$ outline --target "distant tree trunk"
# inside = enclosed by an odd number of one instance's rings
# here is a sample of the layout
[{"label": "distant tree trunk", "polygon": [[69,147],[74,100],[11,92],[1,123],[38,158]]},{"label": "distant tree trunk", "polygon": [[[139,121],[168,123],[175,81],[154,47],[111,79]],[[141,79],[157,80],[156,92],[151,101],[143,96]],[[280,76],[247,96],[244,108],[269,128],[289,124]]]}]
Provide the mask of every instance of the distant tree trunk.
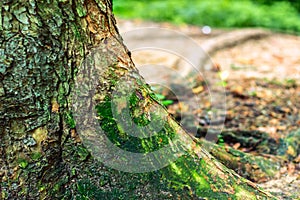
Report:
[{"label": "distant tree trunk", "polygon": [[[125,199],[198,199],[203,196],[213,199],[256,199],[273,198],[248,181],[222,165],[211,156],[173,120],[155,99],[149,87],[139,75],[118,32],[112,11],[112,4],[107,0],[72,0],[35,1],[1,0],[0,38],[0,169],[1,199]],[[84,106],[81,97],[76,97],[75,86],[81,93],[85,85],[89,89],[85,82],[88,77],[79,77],[90,73],[89,64],[83,65],[85,60],[92,54],[95,47],[100,51],[100,66],[93,62],[90,68],[97,67],[99,77],[93,76],[91,80],[97,84],[96,93],[92,97],[97,104],[98,120],[101,128],[116,145],[129,151],[147,153],[166,145],[176,149],[181,149],[185,152],[173,163],[156,171],[145,171],[141,173],[131,173],[113,169],[98,160],[97,148],[101,147],[101,140],[94,142],[100,146],[92,146],[82,140],[99,139],[88,125],[95,125],[85,117],[81,123],[73,119],[76,114],[71,105],[76,104],[78,109]],[[152,120],[164,121],[163,130],[150,139],[138,138],[131,142],[128,133],[124,132],[113,115],[111,106],[113,94],[120,80],[128,85],[132,85],[134,91],[130,96],[130,112],[134,122],[143,127]],[[154,105],[160,109],[154,116],[150,107]],[[87,126],[75,129],[75,123]],[[87,97],[85,106],[89,106],[89,95]],[[162,162],[160,158],[155,158],[157,163]],[[129,128],[133,125],[125,121]],[[115,157],[114,162],[122,162]],[[186,145],[187,140],[193,141]],[[81,70],[78,66],[84,66]]]}]

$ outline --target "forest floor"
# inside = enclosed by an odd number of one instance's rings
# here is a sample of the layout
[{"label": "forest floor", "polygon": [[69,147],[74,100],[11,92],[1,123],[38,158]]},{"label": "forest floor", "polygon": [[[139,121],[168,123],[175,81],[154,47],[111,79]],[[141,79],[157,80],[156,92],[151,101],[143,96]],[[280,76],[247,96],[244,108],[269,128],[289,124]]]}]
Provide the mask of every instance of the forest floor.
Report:
[{"label": "forest floor", "polygon": [[[157,23],[138,21],[118,20],[118,26],[125,39],[125,44],[134,42],[126,40],[126,34],[137,28],[149,27],[164,28],[181,32],[194,41],[206,51],[207,45],[218,42],[217,47],[208,49],[211,66],[206,69],[217,76],[221,76],[226,96],[226,113],[224,125],[224,130],[257,130],[266,133],[276,141],[278,141],[292,131],[299,129],[300,121],[300,37],[296,36],[277,33],[270,33],[242,39],[238,39],[230,44],[224,45],[220,43],[228,43],[228,37],[224,40],[220,39],[224,35],[230,33],[232,38],[238,38],[233,30],[212,29],[209,34],[204,34],[200,27],[190,26],[177,26],[166,23]],[[287,162],[278,175],[270,180],[263,180],[257,181],[259,185],[276,196],[281,199],[300,199],[300,154],[294,160]],[[159,51],[153,49],[149,51],[133,51],[132,54],[133,59],[137,66],[149,63],[159,65],[163,65],[173,68],[178,68],[179,62],[177,55]],[[128,40],[136,40],[136,42],[142,43],[146,40],[152,40],[147,45],[151,44],[155,47],[155,42],[159,43],[163,40],[169,40],[170,45],[179,45],[174,42],[177,38],[157,36],[156,38],[150,38],[146,33],[143,38],[143,32],[140,28],[138,37],[133,37]],[[206,126],[206,119],[201,110],[211,106],[209,102],[203,101],[202,107],[199,110],[199,125]],[[256,153],[252,149],[243,147],[237,142],[225,141],[225,145],[229,145],[236,149],[246,152]],[[193,93],[207,95],[205,86],[200,85],[193,90]],[[176,109],[184,106],[179,104],[174,103],[168,107],[170,112],[176,113]],[[187,45],[175,47],[182,49],[182,53],[191,51],[191,46]],[[168,100],[168,94],[164,94]],[[209,76],[203,78],[209,79]]]}]

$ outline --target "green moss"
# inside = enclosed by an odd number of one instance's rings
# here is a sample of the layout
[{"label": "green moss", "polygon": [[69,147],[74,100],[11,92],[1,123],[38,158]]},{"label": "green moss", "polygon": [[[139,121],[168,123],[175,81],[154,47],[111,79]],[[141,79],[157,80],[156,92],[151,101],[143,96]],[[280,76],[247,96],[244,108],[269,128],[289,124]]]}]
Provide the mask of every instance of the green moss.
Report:
[{"label": "green moss", "polygon": [[57,100],[58,98],[58,103],[60,106],[61,107],[65,107],[67,103],[66,98],[67,91],[66,91],[63,83],[60,83],[59,85],[58,92],[58,96]]},{"label": "green moss", "polygon": [[78,147],[76,151],[78,154],[81,161],[86,160],[86,159],[89,155],[89,153],[87,149],[81,146],[78,146]]},{"label": "green moss", "polygon": [[76,9],[77,13],[79,17],[83,17],[86,16],[87,12],[85,7],[84,7],[82,2],[81,2],[77,4]]},{"label": "green moss", "polygon": [[18,160],[19,167],[22,167],[20,168],[25,169],[28,165],[28,161],[26,159],[20,158]]},{"label": "green moss", "polygon": [[77,26],[78,25],[72,24],[71,27],[73,33],[77,40],[80,40],[81,38],[81,34]]},{"label": "green moss", "polygon": [[[2,31],[3,30],[2,21],[1,19],[0,21],[0,31]],[[0,7],[3,8],[3,3],[1,0],[0,5]],[[0,9],[0,16],[2,16],[2,9]],[[0,95],[1,97],[1,93],[0,91]]]},{"label": "green moss", "polygon": [[[95,183],[88,179],[84,179],[86,180],[82,180],[78,181],[77,186],[76,184],[78,194],[77,194],[75,199],[80,200],[99,199],[124,199],[132,199],[134,198],[126,198],[126,196],[134,196],[134,195],[126,193],[121,189],[119,190],[115,188],[113,188],[109,191],[102,190],[95,186]],[[127,188],[130,184],[126,185],[124,185],[124,188]],[[137,196],[135,199],[138,199]]]},{"label": "green moss", "polygon": [[[144,153],[157,150],[166,145],[169,144],[169,140],[175,137],[175,132],[166,122],[162,123],[163,119],[161,119],[161,116],[154,113],[147,113],[140,112],[141,116],[137,115],[138,112],[134,113],[138,108],[138,101],[135,97],[131,97],[131,105],[128,105],[132,111],[129,119],[127,115],[121,114],[128,112],[128,108],[118,113],[118,121],[114,118],[112,110],[113,110],[111,100],[109,97],[106,97],[104,102],[97,105],[96,109],[100,119],[100,125],[102,129],[106,134],[111,141],[122,149],[134,152]],[[135,135],[144,136],[151,135],[150,137],[142,138],[132,136],[131,133],[134,133]],[[157,125],[159,124],[163,125],[158,130]],[[150,118],[151,120],[151,124],[149,119]],[[149,118],[147,116],[149,114]],[[143,127],[147,126],[147,128]]]},{"label": "green moss", "polygon": [[46,186],[44,185],[40,185],[39,188],[39,192],[41,192],[45,190],[46,188]]},{"label": "green moss", "polygon": [[54,191],[59,191],[60,185],[59,184],[55,184],[53,188]]},{"label": "green moss", "polygon": [[15,121],[11,121],[11,127],[10,127],[16,138],[21,138],[25,137],[26,133],[25,129],[25,125],[24,125],[20,123],[19,124],[17,120],[13,120]]},{"label": "green moss", "polygon": [[[187,153],[187,154],[181,157],[169,166],[163,169],[163,175],[169,184],[169,187],[179,191],[185,190],[187,187],[191,193],[195,194],[199,197],[213,197],[214,199],[223,198],[229,196],[225,193],[218,193],[213,191],[210,186],[209,179],[210,173],[206,171],[207,169],[206,163],[200,160],[197,162],[192,156]],[[216,181],[214,185],[218,183]]]},{"label": "green moss", "polygon": [[[137,106],[139,101],[140,101],[140,98],[145,98],[142,96],[142,92],[140,91],[136,91],[136,92],[135,94],[131,94],[129,98],[129,102],[131,107],[135,107]],[[137,96],[138,94],[139,96],[139,97]]]},{"label": "green moss", "polygon": [[[58,197],[58,194],[61,194],[65,189],[65,185],[70,183],[69,177],[67,176],[61,176],[58,178],[54,178],[55,181],[51,181],[53,182],[51,184],[55,183],[54,184],[51,188],[51,191],[47,191],[47,193],[49,193],[53,199],[53,197]],[[50,185],[43,185],[43,183],[40,187],[40,189],[43,189],[44,186],[46,186],[46,188],[49,188]]]},{"label": "green moss", "polygon": [[300,137],[300,129],[289,133],[287,137],[283,139],[280,139],[280,145],[278,149],[277,150],[277,154],[285,157],[290,160],[293,160],[296,156],[300,154],[300,149],[299,145]]},{"label": "green moss", "polygon": [[95,198],[95,197],[99,191],[97,187],[96,187],[92,184],[91,183],[89,180],[82,180],[77,183],[77,189],[79,193],[79,194],[76,199],[87,199],[87,200],[91,198]]},{"label": "green moss", "polygon": [[[152,197],[148,199],[192,199],[197,196],[199,198],[226,199],[237,199],[248,194],[252,197],[255,193],[255,189],[242,185],[235,185],[237,179],[225,172],[216,171],[223,165],[216,166],[207,159],[202,159],[190,152],[188,152],[173,163],[166,167],[157,171],[139,174],[128,173],[107,168],[95,162],[91,162],[90,156],[83,162],[79,162],[75,155],[71,158],[70,165],[74,162],[76,167],[72,167],[72,175],[76,175],[78,181],[72,186],[73,190],[76,195],[75,199],[143,199],[146,192]],[[99,115],[101,128],[105,130],[111,141],[115,140],[119,146],[132,152],[132,150],[136,151],[147,152],[153,151],[156,143],[160,139],[157,137],[136,140],[136,143],[131,142],[137,138],[132,138],[127,134],[128,130],[122,127],[118,128],[116,119],[112,116],[111,101],[108,95],[104,101],[96,106],[97,111]],[[167,143],[175,134],[175,130],[169,125],[164,125],[163,135]],[[77,147],[72,152],[77,152],[83,150]],[[81,170],[77,175],[76,170]]]},{"label": "green moss", "polygon": [[40,159],[42,155],[40,152],[33,152],[30,156],[32,160],[36,161]]},{"label": "green moss", "polygon": [[76,170],[77,169],[73,168],[71,170],[71,175],[74,176],[76,175]]},{"label": "green moss", "polygon": [[257,198],[255,194],[248,191],[243,188],[239,187],[241,186],[235,185],[234,186],[236,199],[243,199],[256,200]]},{"label": "green moss", "polygon": [[7,199],[9,194],[8,193],[7,191],[3,190],[2,189],[1,194],[2,199]]},{"label": "green moss", "polygon": [[199,175],[199,172],[193,171],[191,173],[193,178],[197,184],[198,183],[202,188],[209,188],[209,184],[206,179],[202,176]]},{"label": "green moss", "polygon": [[69,127],[70,128],[72,129],[76,127],[76,124],[72,113],[70,112],[66,112],[65,115],[65,120],[67,124]]}]

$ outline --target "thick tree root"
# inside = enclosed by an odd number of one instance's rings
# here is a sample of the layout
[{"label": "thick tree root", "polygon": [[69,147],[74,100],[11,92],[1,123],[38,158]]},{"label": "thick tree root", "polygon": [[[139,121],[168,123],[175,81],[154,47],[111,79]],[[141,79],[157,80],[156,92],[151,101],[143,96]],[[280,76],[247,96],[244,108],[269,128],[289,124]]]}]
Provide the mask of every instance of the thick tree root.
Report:
[{"label": "thick tree root", "polygon": [[279,172],[281,168],[285,165],[287,161],[291,161],[295,159],[300,152],[300,147],[299,143],[300,139],[300,130],[291,133],[285,138],[281,139],[277,142],[265,133],[257,131],[228,131],[224,130],[221,134],[225,142],[238,143],[243,147],[249,148],[252,147],[251,150],[255,150],[255,154],[242,152],[231,147],[218,145],[205,140],[200,141],[208,148],[210,153],[222,162],[225,166],[238,172],[242,176],[256,182],[263,182],[275,177]]}]

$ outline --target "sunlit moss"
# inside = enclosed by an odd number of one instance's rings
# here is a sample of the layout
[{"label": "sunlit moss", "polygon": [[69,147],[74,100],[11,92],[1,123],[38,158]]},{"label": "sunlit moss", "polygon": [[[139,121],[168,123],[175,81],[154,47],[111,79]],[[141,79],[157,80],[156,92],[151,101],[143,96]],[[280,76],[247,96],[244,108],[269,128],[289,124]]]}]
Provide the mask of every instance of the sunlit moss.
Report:
[{"label": "sunlit moss", "polygon": [[25,169],[28,165],[28,161],[27,160],[23,158],[19,158],[18,160],[19,166],[20,167],[23,169]]}]

